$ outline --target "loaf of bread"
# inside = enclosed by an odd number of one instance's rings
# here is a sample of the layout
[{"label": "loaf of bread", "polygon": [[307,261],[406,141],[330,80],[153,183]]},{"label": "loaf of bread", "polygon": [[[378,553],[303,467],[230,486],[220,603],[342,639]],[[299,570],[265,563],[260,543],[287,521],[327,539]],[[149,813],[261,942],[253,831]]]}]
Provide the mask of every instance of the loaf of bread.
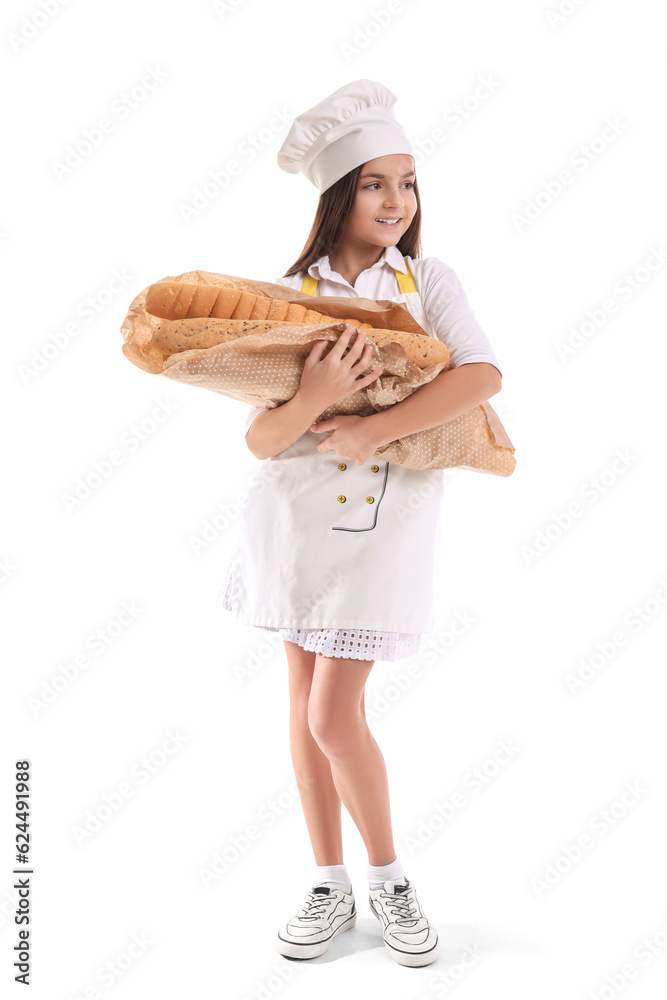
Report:
[{"label": "loaf of bread", "polygon": [[[323,322],[342,322],[302,305],[247,292],[238,288],[190,283],[158,282],[149,286],[146,297],[146,308],[152,314],[165,319],[175,319],[208,317],[226,319],[257,320],[273,320],[299,324],[307,324]],[[361,329],[372,329],[371,324],[351,318],[341,321]]]},{"label": "loaf of bread", "polygon": [[[274,408],[293,398],[299,388],[305,361],[316,339],[336,343],[345,323],[365,330],[372,349],[367,371],[382,369],[377,379],[324,409],[317,420],[348,413],[366,417],[393,405],[453,366],[446,345],[423,329],[403,304],[390,300],[321,296],[316,298],[282,285],[212,272],[197,270],[166,277],[135,295],[121,327],[124,356],[137,367],[172,382],[201,387],[257,407]],[[423,470],[456,467],[509,477],[515,468],[514,448],[498,416],[487,401],[445,424],[405,436],[379,448],[374,456],[408,468]],[[328,315],[311,309],[314,304],[330,311]],[[352,312],[357,318],[345,319]]]},{"label": "loaf of bread", "polygon": [[398,343],[404,348],[409,359],[421,369],[449,360],[449,351],[443,342],[426,334],[374,328],[371,324],[352,318],[341,319],[326,315],[300,304],[256,294],[236,287],[188,282],[172,282],[162,281],[150,285],[146,291],[145,308],[148,313],[161,319],[172,321],[202,319],[243,321],[234,324],[234,329],[222,330],[220,324],[186,324],[172,323],[161,330],[159,337],[165,360],[175,354],[192,349],[204,349],[261,329],[268,322],[287,325],[339,324],[344,323],[366,332],[368,341],[380,347],[390,343]]}]

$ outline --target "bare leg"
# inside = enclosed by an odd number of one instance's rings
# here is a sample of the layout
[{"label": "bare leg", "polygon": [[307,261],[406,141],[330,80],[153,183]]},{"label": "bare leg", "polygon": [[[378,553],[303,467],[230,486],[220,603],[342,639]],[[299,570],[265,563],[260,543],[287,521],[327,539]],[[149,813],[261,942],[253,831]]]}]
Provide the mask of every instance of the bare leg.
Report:
[{"label": "bare leg", "polygon": [[344,864],[341,825],[341,802],[333,780],[330,763],[311,734],[308,721],[308,706],[316,654],[306,651],[297,644],[284,640],[289,673],[290,711],[289,727],[291,755],[305,820],[317,865],[335,865]]},{"label": "bare leg", "polygon": [[364,840],[370,864],[379,866],[391,863],[397,857],[393,839],[386,765],[382,753],[369,728],[365,717],[364,687],[374,661],[329,657],[317,653],[308,703],[308,718],[310,730],[315,740],[329,761],[335,789],[352,817]]}]

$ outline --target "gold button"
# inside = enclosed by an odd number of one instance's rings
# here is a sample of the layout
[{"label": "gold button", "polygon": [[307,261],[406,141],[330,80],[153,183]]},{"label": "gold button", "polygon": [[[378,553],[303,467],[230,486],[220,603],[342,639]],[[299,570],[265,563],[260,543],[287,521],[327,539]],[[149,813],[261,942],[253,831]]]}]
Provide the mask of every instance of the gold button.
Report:
[{"label": "gold button", "polygon": [[346,501],[346,497],[342,495],[339,495],[337,499],[341,503]]},{"label": "gold button", "polygon": [[346,469],[346,465],[345,463],[341,463],[338,465],[338,469],[341,470],[341,471]]},{"label": "gold button", "polygon": [[379,466],[377,465],[373,465],[370,469],[374,472],[378,472],[379,470]]},{"label": "gold button", "polygon": [[373,503],[374,501],[374,497],[367,497],[366,500],[367,503]]}]

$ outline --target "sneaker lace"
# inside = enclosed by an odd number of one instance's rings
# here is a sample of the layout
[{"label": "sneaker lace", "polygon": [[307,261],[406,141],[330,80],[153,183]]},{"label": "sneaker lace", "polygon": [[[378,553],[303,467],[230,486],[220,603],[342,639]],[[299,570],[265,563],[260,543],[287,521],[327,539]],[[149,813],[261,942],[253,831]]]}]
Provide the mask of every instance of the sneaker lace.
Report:
[{"label": "sneaker lace", "polygon": [[414,923],[418,920],[416,904],[411,899],[411,897],[404,892],[391,893],[383,892],[382,895],[387,897],[393,901],[390,910],[391,914],[398,914],[396,922],[401,924]]},{"label": "sneaker lace", "polygon": [[306,901],[299,916],[306,919],[316,919],[324,914],[324,907],[328,904],[332,902],[333,896],[316,893],[312,889],[308,893]]}]

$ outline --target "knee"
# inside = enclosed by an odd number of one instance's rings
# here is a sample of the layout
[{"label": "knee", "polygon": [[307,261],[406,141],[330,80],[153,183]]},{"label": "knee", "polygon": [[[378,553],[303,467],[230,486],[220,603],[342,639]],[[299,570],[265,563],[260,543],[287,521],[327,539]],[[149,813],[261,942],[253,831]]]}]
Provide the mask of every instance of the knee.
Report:
[{"label": "knee", "polygon": [[341,758],[352,751],[355,744],[354,735],[359,726],[359,721],[337,712],[324,709],[311,700],[308,707],[308,721],[310,732],[323,753],[330,758]]}]

